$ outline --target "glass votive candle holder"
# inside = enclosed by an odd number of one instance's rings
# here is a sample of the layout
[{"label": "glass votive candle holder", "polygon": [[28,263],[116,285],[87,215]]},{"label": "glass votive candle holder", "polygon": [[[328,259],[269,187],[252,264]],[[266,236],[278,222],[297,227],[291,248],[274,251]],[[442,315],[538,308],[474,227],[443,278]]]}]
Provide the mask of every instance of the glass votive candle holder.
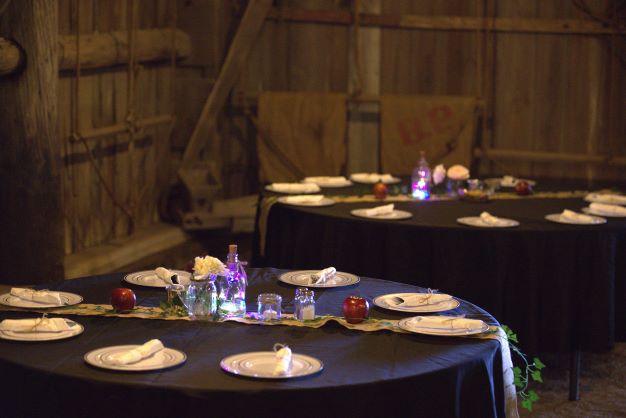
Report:
[{"label": "glass votive candle holder", "polygon": [[262,321],[266,321],[281,320],[281,308],[282,298],[280,295],[272,293],[264,293],[258,295],[257,299],[258,307],[257,314],[258,312],[258,319]]}]

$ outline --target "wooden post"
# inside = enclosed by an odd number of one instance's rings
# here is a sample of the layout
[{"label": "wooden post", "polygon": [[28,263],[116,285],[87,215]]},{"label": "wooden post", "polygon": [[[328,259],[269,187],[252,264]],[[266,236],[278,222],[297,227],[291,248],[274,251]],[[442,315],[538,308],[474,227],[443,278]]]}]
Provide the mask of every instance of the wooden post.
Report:
[{"label": "wooden post", "polygon": [[0,135],[2,139],[2,151],[0,155],[0,201],[2,205],[2,215],[0,219],[0,263],[2,267],[0,282],[10,284],[28,284],[63,279],[63,225],[60,174],[61,143],[58,139],[57,126],[57,106],[58,60],[57,56],[58,8],[56,0],[24,0],[11,2],[0,18],[0,35],[15,40],[28,52],[26,68],[22,73],[0,79],[0,101],[3,105],[0,114]]},{"label": "wooden post", "polygon": [[[374,172],[379,170],[379,114],[380,106],[378,102],[357,101],[349,102],[347,172]],[[378,96],[380,92],[381,29],[374,27],[366,27],[351,31],[351,36],[349,66],[349,85],[350,93],[354,94],[358,88],[362,91],[356,98]],[[380,13],[382,5],[380,0],[362,0],[359,4],[361,10],[355,12]]]}]

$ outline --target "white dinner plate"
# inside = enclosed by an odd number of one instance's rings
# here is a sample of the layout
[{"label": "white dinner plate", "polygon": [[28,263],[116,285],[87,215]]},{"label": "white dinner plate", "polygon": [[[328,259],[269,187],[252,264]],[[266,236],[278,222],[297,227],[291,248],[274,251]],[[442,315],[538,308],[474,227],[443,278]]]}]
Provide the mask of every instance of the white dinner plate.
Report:
[{"label": "white dinner plate", "polygon": [[160,370],[176,366],[185,362],[187,357],[184,352],[166,347],[150,356],[132,364],[122,365],[113,365],[106,362],[106,359],[112,355],[140,347],[140,344],[134,345],[125,345],[105,347],[94,350],[85,354],[84,359],[90,365],[100,368],[112,370],[139,372],[141,371]]},{"label": "white dinner plate", "polygon": [[278,198],[278,202],[285,204],[296,206],[317,207],[330,206],[335,204],[335,200],[325,197],[319,201],[309,202],[291,202],[288,200],[289,196],[283,196]]},{"label": "white dinner plate", "polygon": [[[266,186],[265,185],[265,190],[277,193],[290,194],[310,194],[319,193],[321,189],[320,190],[319,185],[316,190],[307,191],[299,190],[288,191],[280,190],[276,190],[271,184]],[[310,183],[305,183],[308,184]]]},{"label": "white dinner plate", "polygon": [[346,180],[341,182],[335,181],[329,181],[331,182],[321,180],[311,181],[302,181],[305,183],[312,183],[316,184],[320,187],[325,188],[340,188],[347,187],[353,185],[353,182],[347,179]]},{"label": "white dinner plate", "polygon": [[[393,294],[388,294],[379,296],[373,299],[373,303],[377,306],[386,309],[403,312],[423,312],[421,313],[430,312],[441,312],[457,308],[461,303],[450,295],[450,298],[437,303],[413,305],[397,305],[392,301],[393,297],[406,298],[416,294],[414,293],[395,293]],[[425,296],[428,294],[422,293],[419,294]]]},{"label": "white dinner plate", "polygon": [[323,364],[320,360],[310,356],[294,353],[292,355],[292,364],[291,369],[287,374],[281,375],[274,375],[274,370],[277,364],[276,353],[272,351],[266,352],[251,352],[232,355],[224,358],[220,363],[221,368],[228,373],[244,376],[265,379],[282,379],[302,377],[320,372],[323,368]]},{"label": "white dinner plate", "polygon": [[546,219],[553,222],[565,224],[584,225],[594,225],[603,224],[607,222],[607,220],[601,217],[590,215],[594,220],[591,222],[584,222],[576,221],[565,218],[563,218],[559,212],[554,214],[550,214],[545,216],[545,220]]},{"label": "white dinner plate", "polygon": [[50,308],[54,308],[75,305],[79,303],[83,300],[82,296],[76,294],[64,292],[59,292],[62,303],[61,305],[46,303],[42,303],[25,300],[19,298],[11,295],[10,293],[0,295],[0,304],[13,307],[24,308],[35,308],[39,309]]},{"label": "white dinner plate", "polygon": [[421,316],[419,316],[401,319],[398,324],[400,328],[410,332],[422,334],[441,336],[460,336],[478,334],[489,330],[489,325],[483,321],[480,321],[481,325],[476,328],[454,327],[430,327],[421,325]]},{"label": "white dinner plate", "polygon": [[[127,274],[124,278],[125,281],[132,284],[142,286],[164,288],[169,285],[158,277],[154,270],[146,270],[144,271],[140,271]],[[182,270],[175,270],[169,269],[173,274],[177,274],[179,283],[180,284],[186,285],[190,283],[190,273]]]},{"label": "white dinner plate", "polygon": [[515,178],[512,183],[503,183],[504,179],[505,178],[489,178],[484,180],[487,182],[499,182],[497,183],[501,186],[500,187],[510,188],[514,188],[517,184],[518,183],[522,181],[525,181],[532,187],[536,186],[536,181],[528,179],[525,179]]},{"label": "white dinner plate", "polygon": [[84,327],[80,324],[66,318],[63,318],[69,326],[68,330],[56,332],[46,331],[36,331],[32,332],[22,331],[0,331],[0,338],[8,340],[23,341],[49,341],[70,338],[80,334],[84,331]]},{"label": "white dinner plate", "polygon": [[506,218],[497,218],[502,222],[496,225],[489,224],[485,222],[478,216],[472,217],[466,217],[458,218],[457,221],[459,223],[470,226],[488,228],[494,228],[511,227],[520,226],[518,221]]},{"label": "white dinner plate", "polygon": [[[360,177],[354,177],[354,175],[350,175],[350,180],[356,183],[367,184],[374,184],[378,182],[378,180],[370,180],[364,179]],[[382,181],[385,184],[396,184],[402,181],[400,178],[394,177],[389,178],[391,179],[386,179]]]},{"label": "white dinner plate", "polygon": [[626,215],[622,214],[607,213],[602,211],[595,211],[590,207],[584,207],[583,209],[582,207],[582,212],[587,213],[585,214],[596,215],[602,217],[615,217],[617,218],[622,217],[626,217]]},{"label": "white dinner plate", "polygon": [[619,205],[626,205],[626,196],[620,195],[611,194],[595,193],[591,193],[585,196],[584,200],[591,203],[599,203]]},{"label": "white dinner plate", "polygon": [[319,270],[302,270],[298,271],[293,271],[284,273],[279,276],[279,280],[285,283],[298,286],[321,288],[328,288],[349,286],[357,283],[361,280],[359,277],[353,274],[344,272],[336,272],[335,277],[329,281],[319,284],[311,284],[310,281],[312,275],[319,272]]},{"label": "white dinner plate", "polygon": [[350,213],[355,216],[369,219],[392,220],[403,220],[411,218],[413,216],[410,212],[399,210],[393,210],[392,212],[381,215],[376,215],[372,216],[367,214],[367,208],[360,209],[353,209]]}]

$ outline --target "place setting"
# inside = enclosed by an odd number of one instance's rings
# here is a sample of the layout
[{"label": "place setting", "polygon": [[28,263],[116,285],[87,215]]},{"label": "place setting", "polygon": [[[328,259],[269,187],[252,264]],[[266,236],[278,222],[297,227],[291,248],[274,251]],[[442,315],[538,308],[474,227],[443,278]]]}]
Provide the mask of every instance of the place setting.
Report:
[{"label": "place setting", "polygon": [[612,217],[617,218],[622,217],[626,217],[626,207],[615,204],[598,203],[594,202],[587,207],[582,207],[582,212],[589,215],[596,215],[602,217]]},{"label": "place setting", "polygon": [[510,175],[505,175],[501,177],[491,178],[485,179],[485,181],[490,183],[495,184],[500,187],[507,188],[515,188],[519,183],[524,182],[528,184],[528,185],[532,187],[536,186],[536,181],[534,180],[522,178],[518,178],[514,176]]},{"label": "place setting", "polygon": [[450,295],[446,294],[429,292],[431,293],[395,293],[378,296],[373,299],[374,305],[385,309],[402,312],[420,313],[433,312],[441,312],[451,310],[460,306],[460,302]]},{"label": "place setting", "polygon": [[403,330],[414,333],[437,336],[462,336],[479,334],[488,331],[490,327],[488,324],[481,320],[465,318],[465,316],[455,316],[433,315],[431,316],[416,316],[403,319],[399,321],[398,326]]},{"label": "place setting", "polygon": [[234,375],[262,379],[287,379],[303,377],[318,373],[323,370],[324,366],[322,361],[314,357],[293,352],[287,345],[276,343],[271,351],[261,351],[241,353],[228,356],[221,360],[220,367],[226,372]]},{"label": "place setting", "polygon": [[95,367],[103,369],[130,372],[140,372],[167,369],[177,366],[185,362],[187,358],[186,354],[181,351],[164,346],[160,340],[153,339],[143,344],[123,345],[105,347],[93,350],[84,355],[84,361],[88,364]]},{"label": "place setting", "polygon": [[585,196],[584,200],[591,203],[600,203],[614,205],[619,205],[626,206],[626,195],[623,195],[611,193],[590,193]]},{"label": "place setting", "polygon": [[494,216],[488,212],[484,211],[478,216],[468,217],[462,217],[457,219],[457,222],[461,224],[474,227],[489,228],[505,228],[519,226],[519,222],[515,220],[511,219],[498,217]]},{"label": "place setting", "polygon": [[334,200],[323,195],[294,195],[290,196],[282,196],[278,198],[278,202],[285,204],[296,206],[315,207],[319,207],[330,206],[335,204]]},{"label": "place setting", "polygon": [[45,314],[40,318],[17,319],[5,319],[0,322],[0,338],[7,340],[32,342],[43,341],[50,341],[70,338],[79,335],[84,331],[84,327],[80,324],[72,320],[65,318],[48,318]]},{"label": "place setting", "polygon": [[568,209],[564,209],[562,213],[547,214],[544,218],[550,221],[563,224],[586,225],[597,225],[606,223],[608,221],[604,218],[599,216],[590,215],[573,211]]},{"label": "place setting", "polygon": [[72,293],[58,291],[40,290],[35,290],[27,288],[11,288],[10,292],[0,295],[0,304],[7,306],[20,308],[37,309],[57,308],[79,304],[83,300],[82,296]]},{"label": "place setting", "polygon": [[319,271],[315,270],[304,270],[292,271],[284,273],[279,276],[279,281],[289,284],[302,287],[327,288],[341,287],[353,285],[359,282],[360,278],[354,274],[338,271],[333,267],[328,267]]},{"label": "place setting", "polygon": [[343,176],[313,176],[311,177],[305,177],[303,180],[304,183],[311,183],[316,184],[320,187],[325,188],[341,188],[350,186],[354,183],[352,181]]},{"label": "place setting", "polygon": [[319,193],[321,189],[317,184],[309,182],[310,183],[303,183],[296,182],[292,183],[272,183],[266,186],[265,185],[265,190],[272,192],[288,194],[304,194]]},{"label": "place setting", "polygon": [[380,182],[387,184],[396,184],[401,182],[400,178],[392,176],[391,174],[371,173],[355,173],[350,175],[350,180],[357,183],[368,184],[374,184]]},{"label": "place setting", "polygon": [[390,204],[379,206],[372,208],[366,208],[354,209],[349,212],[355,216],[369,219],[392,220],[401,220],[410,219],[413,215],[409,212],[395,209],[394,203]]},{"label": "place setting", "polygon": [[191,280],[191,273],[183,270],[170,269],[162,267],[159,267],[154,270],[148,270],[133,272],[124,276],[123,280],[131,284],[141,286],[150,287],[165,288],[170,285],[175,284],[188,285]]}]

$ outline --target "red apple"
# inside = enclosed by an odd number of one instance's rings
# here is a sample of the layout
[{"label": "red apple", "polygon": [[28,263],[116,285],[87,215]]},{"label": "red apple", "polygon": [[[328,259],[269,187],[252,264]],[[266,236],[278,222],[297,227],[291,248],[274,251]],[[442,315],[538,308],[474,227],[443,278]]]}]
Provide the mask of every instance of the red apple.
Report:
[{"label": "red apple", "polygon": [[380,182],[375,183],[372,188],[375,198],[380,199],[384,199],[387,197],[388,191],[388,187],[384,183],[379,181]]},{"label": "red apple", "polygon": [[132,289],[125,288],[114,288],[111,293],[111,304],[117,312],[126,312],[132,310],[135,306],[136,300],[136,296]]},{"label": "red apple", "polygon": [[517,182],[515,186],[515,190],[518,195],[528,195],[532,194],[532,188],[528,182],[523,180],[521,180]]},{"label": "red apple", "polygon": [[354,324],[362,322],[368,316],[369,310],[369,304],[367,300],[363,298],[356,296],[349,296],[344,300],[343,305],[343,312],[344,316],[348,323]]}]

